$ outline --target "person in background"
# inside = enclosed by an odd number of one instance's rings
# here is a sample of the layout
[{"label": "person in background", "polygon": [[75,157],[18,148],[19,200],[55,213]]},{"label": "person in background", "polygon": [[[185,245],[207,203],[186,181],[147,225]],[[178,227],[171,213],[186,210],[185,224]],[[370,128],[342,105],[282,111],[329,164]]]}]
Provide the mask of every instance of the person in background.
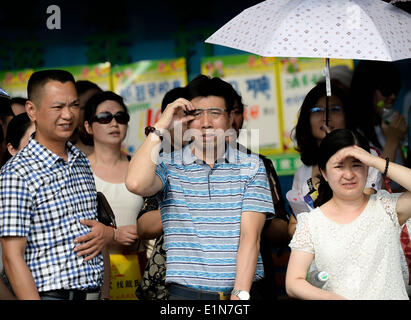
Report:
[{"label": "person in background", "polygon": [[[331,84],[337,86],[344,91],[345,95],[349,97],[350,91],[351,83],[353,75],[353,70],[352,70],[346,65],[337,65],[330,68],[330,80]],[[325,83],[326,79],[323,75],[317,82],[316,84],[318,84]]]},{"label": "person in background", "polygon": [[[11,99],[7,92],[0,88],[0,121],[1,129],[2,142],[0,145],[0,155],[1,157],[4,153],[6,149],[5,141],[4,139],[6,134],[8,122],[14,117],[11,107],[10,103]],[[0,158],[0,163],[2,163],[1,159]]]},{"label": "person in background", "polygon": [[[355,112],[354,123],[353,128],[360,130],[369,141],[372,147],[376,147],[383,158],[389,157],[389,160],[400,164],[404,164],[404,155],[402,151],[402,141],[405,135],[407,128],[405,118],[398,112],[392,113],[397,96],[401,88],[401,76],[399,71],[392,62],[375,61],[361,60],[355,68],[351,84],[351,98]],[[394,184],[391,188],[395,189],[400,186]],[[391,113],[391,117],[385,118],[386,115]]]},{"label": "person in background", "polygon": [[[408,299],[402,276],[399,249],[399,229],[411,216],[411,169],[370,154],[368,141],[361,134],[345,129],[338,129],[327,135],[320,144],[318,160],[321,177],[317,206],[312,212],[299,213],[297,228],[290,245],[292,249],[286,275],[286,286],[288,294],[292,297],[302,299],[329,299],[404,300]],[[391,194],[384,189],[370,196],[364,192],[369,167],[373,167],[401,185],[408,191],[403,193]],[[322,288],[315,287],[306,280],[307,271],[314,258],[319,271],[326,271],[329,276],[326,286]]]},{"label": "person in background", "polygon": [[12,98],[11,99],[11,105],[12,111],[15,117],[16,116],[20,114],[26,112],[25,106],[27,99],[22,97],[14,97]]},{"label": "person in background", "polygon": [[[0,278],[0,300],[11,300],[15,299],[15,297],[11,291],[7,286],[5,281],[2,278],[4,277]],[[4,90],[0,88],[0,107],[3,107],[3,105],[7,105],[9,99],[8,95]],[[1,117],[0,120],[0,125],[1,123],[0,132],[0,144],[3,145],[4,141],[3,127]],[[3,265],[1,257],[2,257],[2,247],[0,242],[0,270],[3,277]]]},{"label": "person in background", "polygon": [[[3,157],[6,152],[5,137],[6,132],[5,131],[6,126],[7,128],[8,114],[12,113],[10,105],[10,97],[6,91],[0,88],[0,163],[3,163]],[[12,299],[15,297],[12,293],[7,287],[1,278],[0,281],[0,299]],[[3,263],[1,258],[2,256],[2,247],[0,242],[0,270],[3,270]]]},{"label": "person in background", "polygon": [[[128,157],[121,152],[121,145],[126,136],[130,117],[126,106],[123,101],[122,97],[110,91],[105,91],[94,95],[87,101],[84,112],[84,125],[88,134],[93,137],[94,144],[94,148],[92,152],[88,157],[92,169],[97,190],[104,194],[114,213],[117,226],[114,233],[114,237],[108,245],[108,250],[112,260],[114,255],[122,255],[127,256],[134,255],[138,255],[138,252],[144,250],[143,244],[138,239],[137,228],[136,224],[137,216],[141,209],[144,201],[142,197],[128,191],[125,185],[125,180],[129,163]],[[141,269],[146,266],[140,266]]]},{"label": "person in background", "polygon": [[85,129],[84,124],[84,114],[85,106],[88,100],[94,95],[103,91],[98,85],[88,80],[79,80],[75,82],[77,93],[79,97],[80,109],[80,116],[78,125],[73,134],[70,140],[74,145],[87,155],[91,154],[93,150],[93,137],[89,135]]},{"label": "person in background", "polygon": [[[301,160],[303,164],[297,171],[294,176],[292,189],[300,192],[302,196],[310,195],[315,200],[317,194],[320,177],[320,173],[318,167],[318,155],[319,145],[326,135],[336,129],[352,127],[354,115],[350,103],[349,98],[341,88],[331,84],[331,89],[332,95],[329,99],[329,121],[327,127],[325,123],[326,91],[326,87],[325,83],[320,83],[310,90],[306,96],[300,109],[297,123],[294,132],[297,147],[295,148],[300,152]],[[370,194],[380,189],[382,184],[382,178],[378,170],[371,168],[367,179],[366,192]],[[291,237],[294,233],[297,221],[294,215],[290,216],[290,221],[288,229]],[[376,151],[371,151],[376,155]]]},{"label": "person in background", "polygon": [[[263,162],[266,170],[269,183],[275,212],[275,216],[271,219],[267,219],[263,228],[260,246],[260,250],[264,265],[264,272],[265,276],[263,281],[257,282],[252,289],[251,295],[259,299],[276,299],[278,292],[275,291],[281,291],[280,284],[276,282],[275,272],[273,263],[272,248],[283,248],[287,246],[290,240],[288,233],[288,215],[285,208],[285,202],[283,198],[280,183],[272,161],[259,153],[260,158]],[[241,97],[228,82],[227,85],[233,94],[234,100],[234,107],[232,111],[232,128],[235,129],[237,140],[243,127],[244,117],[244,105]],[[246,149],[241,145],[237,145],[237,148]],[[248,149],[246,153],[252,153]],[[282,249],[279,253],[283,254]]]},{"label": "person in background", "polygon": [[35,124],[31,121],[26,112],[17,115],[12,118],[7,128],[6,139],[7,153],[4,155],[2,160],[3,162],[2,166],[13,156],[25,146],[26,146],[29,140],[30,136],[34,133],[35,129]]},{"label": "person in background", "polygon": [[31,120],[35,122],[36,128],[27,145],[2,167],[0,174],[0,234],[4,267],[14,293],[18,299],[32,299],[83,300],[99,298],[103,279],[104,266],[101,251],[114,235],[113,229],[105,226],[97,221],[97,195],[93,178],[88,159],[68,141],[77,125],[79,114],[79,102],[72,75],[68,71],[58,70],[43,70],[32,73],[28,83],[28,100],[26,106],[27,113]]}]

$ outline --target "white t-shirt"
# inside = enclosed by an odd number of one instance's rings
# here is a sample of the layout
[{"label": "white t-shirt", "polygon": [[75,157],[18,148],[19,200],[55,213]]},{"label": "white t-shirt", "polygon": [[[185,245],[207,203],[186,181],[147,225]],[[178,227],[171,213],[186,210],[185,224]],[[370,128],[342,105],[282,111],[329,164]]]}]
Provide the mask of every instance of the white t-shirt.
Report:
[{"label": "white t-shirt", "polygon": [[97,191],[102,192],[105,196],[112,209],[116,219],[116,223],[118,227],[122,226],[131,225],[136,225],[137,217],[144,203],[144,199],[140,196],[130,192],[126,187],[124,183],[113,183],[107,182],[98,177],[99,176],[94,175],[95,182]]},{"label": "white t-shirt", "polygon": [[308,213],[302,213],[298,215],[298,221],[296,231],[290,243],[291,250],[300,250],[314,254],[318,270],[326,271],[330,277],[324,289],[338,294],[349,299],[367,299],[371,300],[380,299],[386,300],[390,299],[401,300],[408,299],[401,270],[400,253],[398,249],[400,245],[398,234],[400,229],[396,209],[396,203],[400,194],[389,194],[386,190],[381,190],[370,196],[368,203],[362,213],[352,222],[345,224],[340,224],[326,217],[319,207]]},{"label": "white t-shirt", "polygon": [[[144,204],[144,198],[131,192],[126,188],[125,183],[111,183],[103,180],[94,174],[96,189],[104,194],[114,213],[116,220],[117,227],[132,225],[136,225],[138,215]],[[155,240],[147,240],[143,241],[144,247],[146,248],[148,257],[150,256],[152,251]]]}]

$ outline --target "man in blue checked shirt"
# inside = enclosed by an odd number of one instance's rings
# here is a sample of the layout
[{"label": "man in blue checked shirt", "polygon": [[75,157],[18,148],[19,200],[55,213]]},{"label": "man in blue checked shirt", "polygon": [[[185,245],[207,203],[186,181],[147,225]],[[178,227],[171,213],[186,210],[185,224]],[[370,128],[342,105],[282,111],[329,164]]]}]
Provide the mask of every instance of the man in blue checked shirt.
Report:
[{"label": "man in blue checked shirt", "polygon": [[[31,120],[35,122],[36,130],[25,147],[3,167],[0,173],[0,233],[5,270],[17,299],[43,299],[74,300],[97,299],[102,285],[104,266],[101,250],[114,234],[113,230],[96,221],[97,217],[96,188],[87,157],[68,141],[77,125],[79,114],[79,102],[73,77],[70,73],[60,70],[46,70],[33,73],[28,82],[28,100],[26,110]],[[108,289],[103,294],[108,295]]]},{"label": "man in blue checked shirt", "polygon": [[[143,196],[157,195],[160,201],[160,207],[167,257],[166,281],[169,287],[170,299],[250,299],[249,291],[253,282],[262,278],[264,274],[262,260],[259,253],[260,235],[267,216],[274,213],[270,189],[264,165],[257,155],[245,153],[226,143],[226,136],[236,137],[235,131],[231,127],[232,120],[233,97],[225,82],[218,78],[211,78],[201,75],[194,79],[187,85],[184,96],[169,104],[153,127],[147,127],[145,131],[148,136],[132,158],[126,180],[126,186],[130,191]],[[181,109],[187,115],[178,121],[188,122],[188,129],[184,135],[189,144],[181,150],[159,155],[162,137],[167,134]]]}]

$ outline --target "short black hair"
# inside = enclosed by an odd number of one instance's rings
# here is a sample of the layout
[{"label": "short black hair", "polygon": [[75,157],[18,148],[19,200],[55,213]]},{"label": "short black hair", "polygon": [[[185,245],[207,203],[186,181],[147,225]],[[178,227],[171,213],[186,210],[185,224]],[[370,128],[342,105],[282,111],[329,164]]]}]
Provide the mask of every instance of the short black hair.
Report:
[{"label": "short black hair", "polygon": [[6,143],[10,143],[16,150],[20,145],[20,141],[32,123],[30,119],[27,114],[27,113],[24,112],[13,117],[10,121],[7,128],[6,139],[5,137]]},{"label": "short black hair", "polygon": [[57,81],[62,83],[71,82],[75,85],[75,80],[73,76],[70,72],[64,70],[56,69],[45,69],[47,70],[42,70],[34,72],[30,77],[28,82],[27,89],[27,96],[29,100],[33,101],[39,93],[39,89],[43,88],[45,84],[52,80]]},{"label": "short black hair", "polygon": [[[18,149],[20,146],[21,140],[25,134],[32,123],[26,112],[24,112],[13,117],[10,121],[7,127],[7,131],[5,137],[6,144],[10,143],[14,149]],[[11,158],[11,155],[6,148],[2,160],[2,166]]]},{"label": "short black hair", "polygon": [[161,107],[161,112],[165,112],[164,111],[168,104],[172,103],[175,100],[184,96],[184,88],[182,87],[175,87],[167,92],[164,96],[162,100]]},{"label": "short black hair", "polygon": [[217,96],[223,98],[225,101],[226,106],[226,110],[229,114],[233,110],[234,104],[234,97],[232,91],[231,85],[221,79],[217,77],[212,78],[205,75],[200,75],[191,80],[190,82],[185,88],[185,97],[187,100],[191,100],[197,97]]},{"label": "short black hair", "polygon": [[14,116],[11,106],[11,100],[9,97],[2,95],[0,95],[0,121],[3,123],[5,123],[6,119],[10,116]]},{"label": "short black hair", "polygon": [[235,89],[231,84],[227,83],[230,87],[230,91],[231,89],[233,97],[234,101],[234,104],[233,109],[238,109],[242,114],[244,111],[244,106],[245,108],[243,101],[242,102],[242,97]]},{"label": "short black hair", "polygon": [[18,104],[25,105],[25,104],[28,99],[27,98],[19,97],[12,97],[10,101],[10,103],[11,105],[15,103]]},{"label": "short black hair", "polygon": [[103,91],[97,84],[88,80],[79,80],[75,82],[75,86],[77,91],[77,94],[80,95],[89,90],[93,89],[97,90],[101,92]]}]

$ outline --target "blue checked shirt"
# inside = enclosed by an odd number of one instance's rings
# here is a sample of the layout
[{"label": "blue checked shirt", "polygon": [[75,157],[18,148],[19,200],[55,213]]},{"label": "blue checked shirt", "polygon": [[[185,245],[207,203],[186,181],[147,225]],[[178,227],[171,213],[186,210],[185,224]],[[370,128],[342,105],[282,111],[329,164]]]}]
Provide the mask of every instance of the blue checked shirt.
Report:
[{"label": "blue checked shirt", "polygon": [[[231,147],[227,148],[223,158],[217,160],[213,168],[196,158],[190,150],[190,146],[186,146],[182,151],[177,151],[171,154],[163,153],[160,157],[156,172],[163,183],[163,189],[159,196],[167,259],[166,281],[176,283],[197,289],[209,291],[229,293],[233,288],[235,280],[237,256],[240,234],[240,225],[242,212],[249,211],[264,213],[268,218],[272,218],[274,211],[270,188],[268,182],[264,164],[257,155],[253,154],[248,155]],[[254,280],[261,279],[264,275],[262,260],[259,253]]]},{"label": "blue checked shirt", "polygon": [[26,146],[4,166],[0,172],[0,237],[14,236],[27,238],[25,257],[26,264],[30,269],[39,292],[60,289],[89,289],[101,286],[104,266],[101,254],[89,261],[85,262],[83,257],[77,257],[73,251],[75,238],[87,234],[91,228],[80,224],[80,219],[97,219],[96,189],[89,162],[85,155],[69,142],[65,145],[68,153],[68,163],[37,142],[32,136]]}]

